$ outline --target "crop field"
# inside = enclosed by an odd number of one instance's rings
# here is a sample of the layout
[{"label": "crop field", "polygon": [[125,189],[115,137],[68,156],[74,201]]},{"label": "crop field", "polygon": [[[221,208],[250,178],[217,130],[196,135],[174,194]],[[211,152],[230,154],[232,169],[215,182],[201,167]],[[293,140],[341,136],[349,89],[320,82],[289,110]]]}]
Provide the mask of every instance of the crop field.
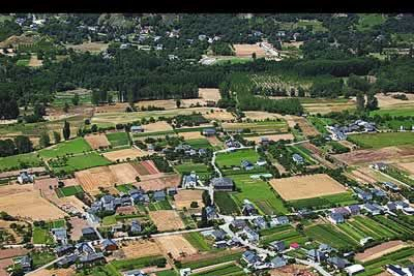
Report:
[{"label": "crop field", "polygon": [[203,236],[198,232],[190,232],[192,233],[187,233],[183,235],[186,240],[195,248],[200,251],[207,251],[211,250],[211,246],[207,243]]},{"label": "crop field", "polygon": [[77,185],[78,186],[74,186],[64,187],[58,189],[57,193],[59,197],[65,197],[75,195],[79,193],[83,193],[83,191],[82,187]]},{"label": "crop field", "polygon": [[200,206],[196,209],[201,209],[204,204],[203,203],[202,197],[203,191],[201,190],[179,190],[175,196],[174,194],[175,205],[178,210],[180,210],[184,208],[189,209],[191,209],[191,206],[190,206],[192,202],[197,202],[198,206]]},{"label": "crop field", "polygon": [[151,219],[157,227],[157,228],[160,232],[174,230],[184,229],[186,227],[185,226],[177,212],[172,210],[160,210],[158,211],[151,211],[150,210],[149,215]]},{"label": "crop field", "polygon": [[359,216],[357,216],[347,222],[359,233],[363,233],[364,235],[369,236],[377,240],[381,239],[394,238],[398,237],[400,234],[396,231],[389,227],[371,218]]},{"label": "crop field", "polygon": [[287,134],[277,134],[269,135],[251,136],[247,136],[243,138],[247,140],[248,141],[254,141],[258,145],[263,137],[269,139],[267,140],[276,142],[282,140],[292,140],[292,142],[294,138],[293,134],[289,133],[285,133]]},{"label": "crop field", "polygon": [[245,275],[245,273],[241,267],[236,265],[233,263],[222,264],[224,265],[215,266],[210,269],[208,267],[206,268],[196,270],[192,275],[197,276],[240,276]]},{"label": "crop field", "polygon": [[288,211],[284,205],[283,201],[272,189],[266,182],[260,179],[252,179],[247,175],[238,175],[230,177],[234,180],[237,189],[239,189],[242,191],[231,195],[238,204],[240,208],[243,204],[243,200],[247,199],[254,203],[263,213],[267,215],[282,214],[288,213]]},{"label": "crop field", "polygon": [[85,141],[89,144],[92,149],[96,150],[102,148],[106,148],[110,146],[110,143],[105,135],[106,134],[99,133],[97,134],[93,134],[87,135],[84,137]]},{"label": "crop field", "polygon": [[113,133],[107,133],[106,136],[112,146],[112,147],[116,147],[127,146],[131,143],[129,141],[128,134],[125,132],[115,132]]},{"label": "crop field", "polygon": [[66,45],[67,48],[71,48],[76,51],[84,52],[88,51],[92,53],[99,53],[106,50],[107,49],[109,44],[100,42],[84,42],[84,43],[77,45]]},{"label": "crop field", "polygon": [[259,58],[264,57],[266,54],[264,50],[260,45],[261,44],[257,43],[255,44],[234,44],[233,47],[235,51],[236,56],[239,57],[252,57],[252,53],[256,53],[256,57]]},{"label": "crop field", "polygon": [[31,220],[54,220],[62,218],[68,214],[66,214],[41,196],[39,191],[34,189],[32,185],[8,185],[6,186],[0,186],[0,210],[4,211],[13,216],[22,217]]},{"label": "crop field", "polygon": [[0,170],[1,172],[31,167],[38,167],[43,165],[43,162],[33,153],[29,153],[27,154],[23,154],[5,157],[0,158]]},{"label": "crop field", "polygon": [[336,205],[345,206],[358,203],[358,202],[353,196],[351,192],[345,192],[340,194],[323,196],[319,197],[303,199],[297,200],[289,201],[287,205],[291,206],[298,210],[305,208],[328,208]]},{"label": "crop field", "polygon": [[326,126],[331,125],[335,123],[335,121],[329,118],[324,118],[309,116],[307,119],[312,123],[321,134],[328,134],[328,132],[326,128]]},{"label": "crop field", "polygon": [[234,152],[217,154],[216,161],[217,165],[222,168],[222,167],[227,166],[227,167],[234,166],[239,166],[241,165],[241,161],[244,160],[248,161],[254,164],[260,157],[258,153],[253,149],[249,149],[245,150],[239,150]]},{"label": "crop field", "polygon": [[318,224],[305,228],[305,234],[309,237],[322,243],[326,243],[333,247],[340,249],[349,248],[352,246],[356,246],[357,244],[353,239],[338,230],[336,230],[334,226],[330,224]]},{"label": "crop field", "polygon": [[137,158],[138,157],[149,155],[149,153],[145,151],[139,149],[133,148],[128,148],[126,149],[122,149],[114,151],[106,152],[102,154],[105,158],[113,162],[122,161],[133,160]]},{"label": "crop field", "polygon": [[267,229],[260,231],[261,239],[261,243],[265,245],[267,245],[272,242],[275,241],[284,241],[284,242],[287,248],[290,244],[296,242],[300,244],[305,244],[307,240],[307,238],[301,235],[290,225],[282,225],[284,226],[280,226],[273,228]]},{"label": "crop field", "polygon": [[278,179],[273,179],[269,181],[271,185],[284,200],[289,201],[312,198],[344,193],[347,191],[346,188],[326,174],[314,174],[316,175],[297,176],[288,178]]},{"label": "crop field", "polygon": [[211,174],[208,171],[208,166],[203,163],[183,162],[184,163],[175,166],[176,170],[182,175],[189,174],[193,171],[200,177],[206,176]]},{"label": "crop field", "polygon": [[162,252],[158,245],[155,241],[143,240],[136,240],[132,241],[128,241],[124,247],[123,245],[120,249],[127,260],[128,259],[138,258],[145,257],[154,256],[158,256],[162,254]]},{"label": "crop field", "polygon": [[345,110],[354,110],[356,106],[354,101],[349,99],[345,99],[339,98],[340,99],[312,98],[299,98],[306,112],[313,114],[326,114],[332,112],[341,112]]},{"label": "crop field", "polygon": [[244,130],[249,129],[252,133],[263,134],[284,133],[288,132],[288,126],[285,120],[278,119],[281,121],[266,121],[247,123],[249,122],[237,123],[223,123],[222,126],[224,131],[228,131],[228,132]]},{"label": "crop field", "polygon": [[163,250],[163,251],[167,253],[171,253],[174,259],[180,259],[183,257],[190,255],[196,254],[198,251],[186,238],[181,235],[170,235],[168,236],[158,237],[157,236],[156,241]]},{"label": "crop field", "polygon": [[55,146],[50,147],[52,148],[44,149],[39,151],[39,155],[44,158],[54,158],[59,156],[62,157],[69,154],[74,154],[81,153],[87,151],[91,151],[91,148],[87,142],[82,138],[77,138],[72,140],[71,140],[60,143]]},{"label": "crop field", "polygon": [[376,259],[399,250],[407,246],[406,244],[401,241],[389,241],[391,242],[386,242],[368,249],[361,253],[356,254],[355,259],[360,262],[364,263],[368,261]]},{"label": "crop field", "polygon": [[206,149],[208,148],[212,148],[211,144],[209,142],[206,138],[202,137],[204,138],[198,139],[194,139],[186,140],[186,144],[190,145],[191,146],[195,149],[199,149],[202,148]]},{"label": "crop field", "polygon": [[49,229],[45,229],[40,227],[34,226],[33,231],[33,240],[32,238],[33,244],[53,244],[54,242],[52,235],[49,233]]},{"label": "crop field", "polygon": [[73,156],[74,157],[70,157],[65,161],[61,160],[61,161],[55,159],[49,162],[53,170],[58,173],[62,172],[66,173],[70,173],[94,167],[103,166],[111,164],[111,162],[95,152],[92,153]]},{"label": "crop field", "polygon": [[240,210],[238,206],[235,202],[232,197],[228,192],[223,192],[219,191],[214,193],[214,202],[218,207],[221,213],[225,215],[238,214],[240,213]]},{"label": "crop field", "polygon": [[226,250],[216,251],[218,252],[213,251],[205,254],[199,254],[188,257],[182,260],[183,267],[188,267],[194,270],[200,268],[214,265],[227,262],[239,260],[243,252],[244,251],[238,250],[230,250]]},{"label": "crop field", "polygon": [[287,150],[293,154],[295,153],[298,154],[303,157],[305,165],[313,165],[317,163],[311,156],[312,152],[305,148],[300,145],[295,145],[297,146],[289,146],[288,145]]},{"label": "crop field", "polygon": [[363,148],[369,148],[376,149],[393,146],[412,145],[414,144],[414,133],[410,132],[394,132],[390,133],[384,133],[362,134],[357,134],[348,136],[350,141],[356,144],[361,146]]}]

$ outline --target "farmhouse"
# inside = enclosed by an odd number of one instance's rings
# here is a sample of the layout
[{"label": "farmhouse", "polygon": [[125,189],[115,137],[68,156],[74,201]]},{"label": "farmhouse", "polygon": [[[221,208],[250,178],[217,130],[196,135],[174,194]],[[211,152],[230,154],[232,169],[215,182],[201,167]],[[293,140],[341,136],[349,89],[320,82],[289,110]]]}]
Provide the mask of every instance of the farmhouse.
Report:
[{"label": "farmhouse", "polygon": [[369,201],[373,199],[373,196],[370,192],[366,191],[363,190],[357,187],[357,188],[354,189],[357,194],[358,198],[364,201]]},{"label": "farmhouse", "polygon": [[337,257],[336,256],[334,257],[328,258],[327,262],[336,268],[339,269],[344,269],[345,267],[350,265],[350,262],[347,260],[343,258]]},{"label": "farmhouse", "polygon": [[105,251],[114,251],[118,249],[118,246],[115,241],[114,241],[110,239],[105,239],[102,243],[102,249]]},{"label": "farmhouse", "polygon": [[304,161],[303,157],[298,154],[294,153],[296,154],[293,154],[292,159],[297,165],[300,165],[304,163]]},{"label": "farmhouse", "polygon": [[209,128],[207,129],[203,129],[202,134],[205,136],[214,136],[216,134],[216,130],[213,128]]},{"label": "farmhouse", "polygon": [[352,215],[356,215],[360,213],[360,209],[359,205],[355,204],[356,205],[351,205],[346,207],[350,212]]},{"label": "farmhouse", "polygon": [[245,170],[250,170],[254,169],[254,165],[250,162],[246,160],[242,160],[241,163],[241,167]]},{"label": "farmhouse", "polygon": [[247,226],[247,224],[244,220],[240,219],[236,219],[231,222],[231,226],[235,229],[240,230]]},{"label": "farmhouse", "polygon": [[344,216],[340,213],[336,213],[335,212],[331,213],[328,217],[328,220],[334,224],[337,224],[345,222]]},{"label": "farmhouse", "polygon": [[138,222],[140,221],[134,220],[131,222],[131,226],[130,231],[132,234],[137,234],[141,232],[142,231],[142,227],[140,223]]},{"label": "farmhouse", "polygon": [[189,175],[185,175],[183,178],[182,186],[185,188],[192,188],[196,186],[197,186],[197,174],[196,176],[195,172],[191,172],[191,174]]},{"label": "farmhouse", "polygon": [[219,177],[221,178],[215,178],[211,179],[211,184],[214,188],[215,190],[226,191],[233,191],[234,187],[234,183],[233,183],[232,179],[224,177]]},{"label": "farmhouse", "polygon": [[80,266],[90,266],[94,264],[101,263],[103,263],[105,260],[104,256],[102,252],[97,253],[93,252],[94,253],[91,253],[81,256],[79,260],[80,262]]},{"label": "farmhouse", "polygon": [[276,227],[276,226],[289,224],[289,220],[288,217],[284,216],[280,216],[278,217],[273,217],[270,222],[270,226],[272,227]]},{"label": "farmhouse", "polygon": [[54,248],[54,252],[59,256],[62,256],[70,252],[73,252],[75,248],[74,246],[67,244],[66,245],[58,246]]},{"label": "farmhouse", "polygon": [[320,251],[316,249],[311,249],[306,252],[306,254],[308,259],[315,262],[321,262],[326,260],[327,259],[327,255],[323,252]]},{"label": "farmhouse", "polygon": [[62,227],[58,228],[55,228],[51,229],[52,234],[55,241],[57,243],[64,245],[68,243],[67,234],[66,229]]},{"label": "farmhouse", "polygon": [[155,191],[153,195],[153,200],[158,201],[164,201],[166,199],[166,195],[164,191],[162,190],[160,191]]},{"label": "farmhouse", "polygon": [[257,210],[251,202],[245,199],[243,204],[242,213],[247,216],[256,215],[258,214],[258,212]]},{"label": "farmhouse", "polygon": [[144,132],[144,128],[140,125],[138,126],[131,126],[130,131],[133,133],[140,133]]},{"label": "farmhouse", "polygon": [[79,255],[74,253],[74,254],[67,255],[56,263],[57,267],[61,268],[66,267],[67,267],[73,264],[79,259]]},{"label": "farmhouse", "polygon": [[33,183],[34,181],[34,176],[30,174],[26,171],[22,171],[18,177],[17,178],[18,183],[21,184]]},{"label": "farmhouse", "polygon": [[287,265],[287,262],[285,258],[281,257],[278,256],[278,257],[273,258],[270,262],[271,267],[274,268],[279,268]]},{"label": "farmhouse", "polygon": [[394,192],[399,192],[401,189],[395,184],[391,182],[383,182],[383,185],[385,188]]},{"label": "farmhouse", "polygon": [[214,206],[207,206],[205,209],[206,215],[208,220],[210,220],[214,219],[218,217],[217,214],[216,210]]},{"label": "farmhouse", "polygon": [[243,228],[243,234],[245,234],[248,240],[252,242],[255,242],[259,240],[259,234],[257,233],[253,230],[247,226]]},{"label": "farmhouse", "polygon": [[249,267],[254,266],[260,265],[261,264],[261,260],[260,258],[255,252],[251,251],[247,251],[243,253],[242,258],[248,265]]},{"label": "farmhouse", "polygon": [[266,229],[267,227],[267,223],[264,219],[263,217],[258,217],[253,220],[254,225],[258,227],[260,229]]},{"label": "farmhouse", "polygon": [[285,242],[283,241],[274,241],[270,243],[269,246],[273,249],[279,252],[280,251],[282,251],[286,249]]},{"label": "farmhouse", "polygon": [[382,208],[377,204],[376,204],[367,203],[363,205],[363,209],[367,211],[370,214],[374,216],[376,215],[380,215],[382,212]]},{"label": "farmhouse", "polygon": [[354,275],[361,272],[365,271],[364,267],[363,266],[359,264],[354,264],[356,265],[352,265],[345,268],[345,272],[350,276]]},{"label": "farmhouse", "polygon": [[86,239],[94,239],[96,237],[96,233],[94,229],[95,228],[89,227],[87,227],[82,229],[82,236]]}]

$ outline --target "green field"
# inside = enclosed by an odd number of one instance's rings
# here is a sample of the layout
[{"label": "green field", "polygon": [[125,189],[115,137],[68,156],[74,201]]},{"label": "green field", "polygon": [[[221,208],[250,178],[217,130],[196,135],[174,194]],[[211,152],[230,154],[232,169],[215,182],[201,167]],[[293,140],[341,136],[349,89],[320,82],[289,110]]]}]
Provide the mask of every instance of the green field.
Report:
[{"label": "green field", "polygon": [[300,28],[308,29],[309,28],[314,32],[326,32],[329,30],[323,26],[321,21],[315,20],[299,20],[296,24],[297,27]]},{"label": "green field", "polygon": [[137,188],[134,185],[130,184],[125,184],[123,185],[117,185],[116,188],[118,191],[125,193],[127,193],[129,190]]},{"label": "green field", "polygon": [[208,171],[208,166],[203,163],[183,162],[183,163],[176,166],[175,167],[180,174],[182,175],[186,174],[190,174],[193,170],[199,177],[207,176],[211,174]]},{"label": "green field", "polygon": [[118,147],[126,146],[130,145],[130,143],[128,135],[126,132],[117,132],[113,133],[108,133],[106,134],[107,138],[113,148]]},{"label": "green field", "polygon": [[367,31],[372,29],[372,27],[383,24],[386,20],[386,17],[384,17],[380,14],[372,13],[368,14],[358,14],[359,18],[359,23],[358,21],[357,29],[360,31]]},{"label": "green field", "polygon": [[169,201],[168,200],[165,200],[161,201],[157,201],[151,202],[148,206],[149,211],[166,210],[172,210],[172,207]]},{"label": "green field", "polygon": [[188,233],[184,234],[184,238],[188,240],[192,246],[201,251],[207,251],[211,250],[211,248],[202,235],[198,232],[190,232],[192,233]]},{"label": "green field", "polygon": [[33,167],[36,167],[43,166],[43,162],[33,153],[29,153],[27,154],[23,154],[5,157],[0,158],[0,171],[6,171],[22,169]]},{"label": "green field", "polygon": [[59,163],[55,160],[49,162],[54,172],[58,173],[62,172],[66,174],[85,169],[94,167],[108,165],[112,163],[100,155],[94,152],[91,153],[79,155],[68,158],[65,162]]},{"label": "green field", "polygon": [[258,153],[253,149],[248,149],[246,150],[238,150],[234,152],[217,154],[216,161],[217,165],[222,168],[222,167],[227,166],[227,167],[234,166],[240,166],[242,160],[246,160],[249,161],[254,164],[260,157]]},{"label": "green field", "polygon": [[261,239],[261,243],[265,245],[267,245],[272,242],[275,241],[281,241],[283,240],[287,248],[292,243],[296,242],[302,245],[306,243],[308,239],[305,237],[301,235],[290,225],[284,225],[279,227],[271,228],[260,231]]},{"label": "green field", "polygon": [[202,260],[192,261],[186,262],[182,262],[183,267],[188,267],[192,269],[196,269],[199,268],[218,264],[226,262],[233,261],[240,259],[242,252],[228,252],[228,250],[225,254],[221,254],[225,252],[221,251],[219,253],[215,254],[209,254],[210,256]]},{"label": "green field", "polygon": [[42,228],[37,226],[34,226],[33,229],[33,233],[32,235],[34,244],[53,244],[54,242],[54,241],[53,237],[49,231],[49,229]]},{"label": "green field", "polygon": [[40,267],[48,263],[52,262],[56,258],[54,253],[49,251],[40,251],[38,252],[34,251],[31,253],[31,257],[33,262],[33,268],[35,269]]},{"label": "green field", "polygon": [[84,192],[81,186],[77,185],[78,186],[72,186],[59,188],[57,192],[57,193],[59,197],[63,197],[75,195],[79,193],[83,193]]},{"label": "green field", "polygon": [[353,239],[336,229],[333,225],[329,224],[318,224],[305,228],[305,235],[319,242],[329,244],[329,245],[338,249],[348,249],[358,244]]},{"label": "green field", "polygon": [[178,276],[178,274],[173,270],[164,270],[166,271],[161,271],[156,273],[157,276]]},{"label": "green field", "polygon": [[21,59],[17,61],[16,64],[18,66],[28,66],[30,61],[29,59]]},{"label": "green field", "polygon": [[202,148],[206,149],[209,148],[213,148],[207,139],[189,139],[191,140],[186,140],[186,144],[190,145],[191,146],[195,149],[199,149]]},{"label": "green field", "polygon": [[197,273],[191,275],[198,276],[232,276],[245,275],[242,268],[233,264],[224,264],[224,265],[216,267],[213,268],[213,269],[198,273]]},{"label": "green field", "polygon": [[306,199],[302,199],[293,201],[290,201],[287,203],[296,209],[311,208],[316,209],[332,207],[338,205],[344,206],[358,203],[358,201],[353,197],[352,193],[345,192],[340,194],[326,196]]},{"label": "green field", "polygon": [[282,200],[266,182],[260,179],[251,179],[249,175],[236,175],[230,176],[236,184],[236,189],[241,191],[232,195],[236,202],[239,206],[241,208],[244,199],[247,199],[254,203],[258,209],[262,211],[262,213],[269,215],[278,214],[285,214],[289,212],[284,205]]},{"label": "green field", "polygon": [[288,131],[288,126],[286,121],[284,120],[278,120],[276,121],[266,121],[252,122],[234,123],[227,125],[223,125],[223,129],[226,131],[250,130],[251,131],[243,134],[247,136],[252,135],[265,134],[280,133],[287,133]]},{"label": "green field", "polygon": [[219,191],[214,193],[214,201],[215,203],[218,207],[221,213],[225,215],[235,214],[239,214],[240,213],[240,209],[239,208],[235,202],[232,197],[228,192],[223,192]]},{"label": "green field", "polygon": [[406,117],[410,116],[414,116],[414,110],[413,106],[405,106],[407,107],[402,106],[398,108],[392,108],[386,109],[382,108],[378,110],[375,110],[370,112],[370,116],[379,115],[381,115],[382,116],[387,114],[391,116],[402,116]]},{"label": "green field", "polygon": [[111,263],[114,267],[115,269],[120,270],[129,270],[138,269],[155,265],[160,261],[166,259],[162,256],[151,256],[153,257],[148,257],[132,259],[119,260],[115,260],[111,261]]},{"label": "green field", "polygon": [[352,135],[348,136],[349,140],[364,148],[371,148],[376,149],[385,147],[394,146],[409,145],[414,144],[414,133],[410,132],[393,132],[389,133],[382,133],[364,134],[360,134]]},{"label": "green field", "polygon": [[310,116],[306,118],[310,121],[321,134],[328,134],[328,132],[326,128],[326,126],[331,125],[335,123],[335,120],[333,120],[329,118],[323,118]]},{"label": "green field", "polygon": [[81,153],[86,151],[90,151],[92,150],[88,143],[82,138],[75,138],[75,139],[67,141],[57,144],[57,145],[50,148],[41,150],[39,151],[39,155],[44,158],[54,158],[59,156],[62,157],[68,154],[74,154]]}]

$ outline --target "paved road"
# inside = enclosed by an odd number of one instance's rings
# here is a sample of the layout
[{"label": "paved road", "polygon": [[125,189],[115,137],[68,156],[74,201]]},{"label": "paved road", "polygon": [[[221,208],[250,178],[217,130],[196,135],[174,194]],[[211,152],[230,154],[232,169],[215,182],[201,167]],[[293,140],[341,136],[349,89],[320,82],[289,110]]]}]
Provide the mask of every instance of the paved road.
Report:
[{"label": "paved road", "polygon": [[30,272],[24,275],[30,275],[34,274],[39,271],[45,269],[50,266],[64,258],[66,256],[63,256],[58,258],[53,261],[46,264],[41,267],[37,268],[37,269]]}]

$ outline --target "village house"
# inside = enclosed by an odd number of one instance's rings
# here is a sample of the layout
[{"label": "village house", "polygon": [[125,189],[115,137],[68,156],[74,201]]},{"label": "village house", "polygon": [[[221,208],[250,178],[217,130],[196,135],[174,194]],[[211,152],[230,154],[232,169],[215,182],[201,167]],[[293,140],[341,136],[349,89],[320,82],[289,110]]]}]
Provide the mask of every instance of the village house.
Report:
[{"label": "village house", "polygon": [[320,263],[326,261],[328,257],[327,254],[316,249],[311,249],[306,251],[306,255],[309,260]]},{"label": "village house", "polygon": [[341,270],[350,265],[350,262],[346,259],[335,256],[336,257],[332,257],[328,258],[327,262],[334,267]]},{"label": "village house", "polygon": [[79,259],[80,264],[78,265],[81,267],[89,267],[97,264],[101,264],[105,262],[105,260],[104,256],[102,252],[98,252],[98,253],[93,252],[82,256]]},{"label": "village house", "polygon": [[383,186],[387,189],[392,191],[393,192],[399,192],[401,189],[395,184],[391,182],[383,182]]},{"label": "village house", "polygon": [[164,191],[162,190],[158,191],[155,191],[153,195],[153,200],[158,201],[162,201],[166,200],[166,195]]},{"label": "village house", "polygon": [[211,236],[213,237],[215,241],[221,241],[225,239],[226,237],[226,231],[225,233],[222,229],[219,229],[215,230],[211,232]]},{"label": "village house", "polygon": [[356,205],[352,205],[345,207],[350,211],[351,215],[356,215],[360,213],[360,209],[359,205],[355,204]]},{"label": "village house", "polygon": [[334,224],[344,223],[345,221],[344,216],[340,213],[333,213],[335,212],[331,213],[328,217],[328,220]]},{"label": "village house", "polygon": [[95,239],[97,235],[94,228],[91,227],[87,227],[82,229],[82,234],[83,238],[88,239]]},{"label": "village house", "polygon": [[59,257],[64,255],[66,254],[74,251],[75,247],[69,244],[65,244],[65,245],[58,246],[54,248],[54,251]]},{"label": "village house", "polygon": [[184,175],[182,185],[183,188],[193,188],[197,186],[197,176],[193,170],[190,175]]},{"label": "village house", "polygon": [[286,259],[282,257],[278,256],[270,260],[270,266],[273,268],[279,268],[287,265],[288,263]]},{"label": "village house", "polygon": [[57,228],[50,229],[53,236],[55,242],[62,245],[66,245],[68,243],[67,232],[65,228],[61,227]]},{"label": "village house", "polygon": [[258,211],[251,202],[246,199],[245,199],[243,203],[242,212],[243,214],[247,216],[256,215],[258,214]]},{"label": "village house", "polygon": [[62,268],[66,268],[75,263],[79,259],[79,255],[74,253],[65,256],[56,263],[57,267]]},{"label": "village house", "polygon": [[214,206],[207,206],[205,209],[206,214],[207,218],[207,220],[212,220],[217,218],[218,216],[216,210]]},{"label": "village house", "polygon": [[282,251],[286,249],[285,242],[283,241],[274,241],[269,244],[269,247],[278,252]]},{"label": "village house", "polygon": [[354,265],[349,266],[344,269],[346,273],[350,276],[352,276],[358,273],[360,273],[366,270],[364,268],[362,265],[358,264],[354,264]]},{"label": "village house", "polygon": [[247,226],[247,224],[244,220],[240,219],[236,219],[232,221],[230,225],[235,229],[238,230],[240,230]]},{"label": "village house", "polygon": [[369,201],[373,199],[373,196],[370,192],[366,191],[363,190],[357,187],[357,188],[354,189],[357,194],[358,198],[364,201]]},{"label": "village house", "polygon": [[247,226],[243,228],[243,233],[247,238],[250,242],[257,242],[259,239],[259,234],[257,233],[253,230]]},{"label": "village house", "polygon": [[137,234],[141,232],[142,231],[142,227],[138,220],[132,220],[131,223],[130,232],[133,234]]},{"label": "village house", "polygon": [[249,161],[245,160],[242,160],[241,163],[241,167],[245,170],[252,170],[254,169],[254,165]]},{"label": "village house", "polygon": [[414,276],[414,265],[412,264],[406,267],[402,267],[398,265],[394,265],[390,264],[391,265],[386,265],[386,271],[395,276]]},{"label": "village house", "polygon": [[393,202],[388,202],[384,207],[385,210],[389,212],[393,212],[397,210],[397,207],[395,203]]},{"label": "village house", "polygon": [[139,126],[131,126],[130,131],[132,133],[140,133],[144,132],[144,129],[142,125],[137,125]]},{"label": "village house", "polygon": [[214,190],[227,191],[233,191],[234,187],[234,184],[231,178],[223,177],[218,177],[220,178],[215,178],[211,179],[210,183],[214,188]]},{"label": "village house", "polygon": [[271,227],[275,227],[277,226],[289,224],[289,220],[288,217],[284,216],[280,216],[278,217],[273,217],[270,221],[270,225]]},{"label": "village house", "polygon": [[382,210],[378,204],[375,204],[367,203],[363,205],[363,209],[366,210],[369,214],[374,216],[376,215],[380,215],[382,212]]},{"label": "village house", "polygon": [[305,162],[304,161],[303,157],[296,153],[292,155],[292,159],[297,165],[301,165]]},{"label": "village house", "polygon": [[202,134],[205,136],[214,136],[216,133],[216,129],[212,128],[206,128],[208,129],[203,129]]},{"label": "village house", "polygon": [[258,217],[253,220],[254,225],[258,227],[260,229],[265,229],[267,228],[267,224],[266,220],[262,217]]},{"label": "village house", "polygon": [[116,242],[110,239],[105,239],[102,243],[102,249],[105,251],[114,251],[118,249],[118,246]]},{"label": "village house", "polygon": [[261,264],[261,260],[260,258],[255,252],[251,251],[245,251],[242,256],[242,259],[247,263],[248,267],[257,266]]},{"label": "village house", "polygon": [[34,181],[34,177],[31,173],[30,175],[27,171],[22,171],[18,177],[17,178],[18,183],[21,184],[33,183]]}]

